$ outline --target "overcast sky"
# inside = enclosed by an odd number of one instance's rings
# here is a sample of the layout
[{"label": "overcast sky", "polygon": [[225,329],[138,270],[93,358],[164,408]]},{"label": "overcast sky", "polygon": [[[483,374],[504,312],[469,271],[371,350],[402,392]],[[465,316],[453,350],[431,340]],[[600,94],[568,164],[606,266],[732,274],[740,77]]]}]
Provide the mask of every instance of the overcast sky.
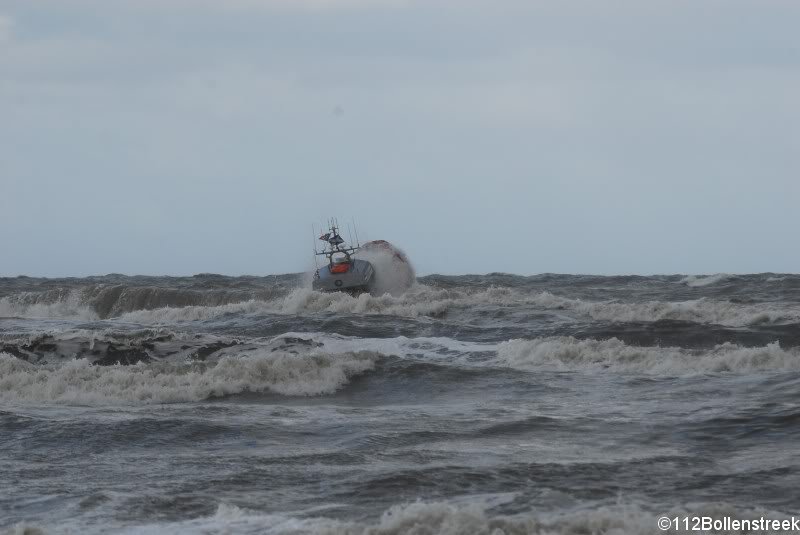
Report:
[{"label": "overcast sky", "polygon": [[0,5],[0,275],[177,274],[263,274],[302,271],[311,265],[311,225],[332,216],[356,219],[362,239],[386,239],[405,249],[420,273],[622,273],[800,272],[800,3],[795,0],[546,1],[396,0],[1,0]]}]

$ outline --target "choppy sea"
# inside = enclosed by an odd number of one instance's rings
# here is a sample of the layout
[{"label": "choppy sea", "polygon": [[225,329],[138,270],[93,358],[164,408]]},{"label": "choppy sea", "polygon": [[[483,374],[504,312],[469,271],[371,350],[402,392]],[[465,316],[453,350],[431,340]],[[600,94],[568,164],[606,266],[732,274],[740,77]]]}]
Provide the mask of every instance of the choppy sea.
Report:
[{"label": "choppy sea", "polygon": [[401,297],[313,293],[302,275],[255,277],[133,277],[118,275],[64,279],[0,278],[0,533],[137,533],[400,534],[657,533],[657,517],[685,515],[785,518],[800,514],[800,275],[624,276],[423,276]]}]

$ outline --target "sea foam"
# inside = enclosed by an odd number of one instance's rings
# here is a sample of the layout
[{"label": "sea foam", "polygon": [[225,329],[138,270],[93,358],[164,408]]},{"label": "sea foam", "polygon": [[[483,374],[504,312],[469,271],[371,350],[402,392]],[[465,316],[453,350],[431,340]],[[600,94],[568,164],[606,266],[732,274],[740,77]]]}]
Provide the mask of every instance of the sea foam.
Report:
[{"label": "sea foam", "polygon": [[317,516],[300,517],[287,514],[267,513],[221,503],[213,515],[177,522],[153,524],[126,528],[121,532],[133,535],[146,535],[166,532],[179,534],[190,533],[230,533],[284,535],[308,534],[313,535],[553,535],[585,533],[602,533],[608,535],[642,535],[655,533],[659,516],[677,517],[708,516],[718,519],[726,516],[735,519],[767,518],[781,520],[788,518],[786,514],[757,508],[738,507],[725,503],[694,504],[689,507],[674,507],[657,513],[645,504],[620,502],[616,504],[585,508],[567,513],[527,511],[514,514],[500,514],[492,510],[491,504],[479,496],[452,501],[420,501],[392,505],[373,521],[345,521]]}]

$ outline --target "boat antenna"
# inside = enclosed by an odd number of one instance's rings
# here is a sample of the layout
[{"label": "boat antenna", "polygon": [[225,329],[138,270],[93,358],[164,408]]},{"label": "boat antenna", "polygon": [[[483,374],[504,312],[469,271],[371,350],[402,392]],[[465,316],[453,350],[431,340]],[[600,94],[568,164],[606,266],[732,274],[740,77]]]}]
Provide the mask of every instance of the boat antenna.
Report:
[{"label": "boat antenna", "polygon": [[315,227],[315,225],[312,221],[312,235],[314,254],[315,269],[319,269],[317,258],[318,254],[316,246],[317,238],[318,240],[317,235]]},{"label": "boat antenna", "polygon": [[356,238],[357,247],[360,248],[360,242],[358,237],[357,228],[355,224],[354,219],[355,218],[351,217],[352,224],[355,232]]},{"label": "boat antenna", "polygon": [[[333,230],[335,235],[339,235],[339,231],[340,231],[338,223],[338,218],[334,217],[333,220]],[[340,249],[340,244],[336,244],[335,248],[336,250]]]}]

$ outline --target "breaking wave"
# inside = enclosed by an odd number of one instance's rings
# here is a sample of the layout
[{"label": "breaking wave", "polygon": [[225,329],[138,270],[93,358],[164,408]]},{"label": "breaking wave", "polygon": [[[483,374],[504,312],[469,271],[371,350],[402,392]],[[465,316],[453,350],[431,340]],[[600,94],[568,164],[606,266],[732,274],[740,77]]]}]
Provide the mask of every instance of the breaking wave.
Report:
[{"label": "breaking wave", "polygon": [[0,298],[0,317],[47,318],[65,318],[87,320],[116,317],[130,311],[188,307],[193,306],[212,307],[252,300],[264,301],[285,295],[288,290],[286,286],[279,285],[265,288],[250,286],[243,282],[243,288],[233,287],[215,287],[210,282],[198,288],[179,288],[148,286],[131,286],[123,284],[90,284],[76,288],[61,287],[39,292],[25,291]]},{"label": "breaking wave", "polygon": [[303,288],[294,290],[281,299],[269,301],[250,301],[211,307],[199,306],[134,311],[119,316],[118,320],[148,324],[161,324],[212,319],[223,315],[244,313],[307,314],[326,312],[339,313],[392,315],[411,318],[424,317],[440,318],[452,313],[479,311],[488,307],[525,307],[532,312],[543,311],[571,314],[577,319],[583,318],[615,322],[653,322],[663,320],[675,320],[731,326],[745,326],[765,324],[800,322],[800,308],[742,304],[721,300],[701,299],[685,301],[653,301],[637,302],[593,301],[565,298],[545,291],[531,294],[521,293],[505,287],[493,287],[476,291],[436,288],[417,284],[401,296],[395,297],[388,294],[377,296],[366,294],[355,297],[342,293],[325,293]]},{"label": "breaking wave", "polygon": [[529,340],[517,339],[498,344],[497,364],[525,370],[540,369],[572,371],[583,370],[605,370],[676,375],[701,372],[735,372],[800,370],[800,348],[782,349],[777,342],[761,347],[743,347],[729,343],[720,344],[709,350],[694,350],[666,347],[642,347],[630,346],[615,338],[604,340],[582,340],[571,337],[554,337]]},{"label": "breaking wave", "polygon": [[485,509],[485,505],[479,503],[462,505],[419,502],[394,506],[383,513],[376,523],[365,523],[341,521],[322,517],[299,518],[281,514],[270,514],[244,509],[228,504],[220,504],[214,516],[165,525],[156,525],[137,527],[128,532],[144,534],[161,533],[166,529],[172,533],[219,532],[286,534],[335,535],[447,535],[510,535],[535,533],[536,523],[533,518],[522,514],[517,517],[492,517]]},{"label": "breaking wave", "polygon": [[651,301],[628,303],[612,301],[587,301],[564,298],[543,291],[531,300],[545,309],[574,311],[588,316],[592,319],[616,322],[652,322],[664,320],[676,320],[700,323],[710,323],[731,326],[747,326],[770,323],[797,322],[800,318],[800,308],[783,308],[761,305],[744,305],[723,300],[713,300],[704,298],[686,301]]},{"label": "breaking wave", "polygon": [[683,278],[680,282],[685,284],[690,287],[702,287],[712,285],[730,278],[732,275],[721,273],[704,276],[694,275],[690,275]]},{"label": "breaking wave", "polygon": [[[219,504],[214,515],[182,521],[141,525],[122,529],[121,533],[145,535],[160,533],[228,533],[286,535],[308,534],[313,535],[546,535],[602,533],[610,535],[649,535],[656,531],[658,517],[666,513],[670,518],[688,516],[706,516],[716,519],[727,517],[742,520],[766,518],[778,520],[791,519],[789,515],[760,508],[745,508],[723,503],[695,504],[689,507],[673,507],[658,514],[637,503],[622,503],[579,510],[570,513],[524,512],[513,514],[499,514],[493,510],[493,506],[505,503],[514,497],[513,492],[505,496],[499,495],[476,496],[450,502],[438,501],[420,501],[390,506],[374,521],[342,521],[317,515],[301,517],[283,513],[267,513],[239,507],[225,503]],[[19,525],[14,533],[44,533],[33,526]]]},{"label": "breaking wave", "polygon": [[[731,343],[719,344],[709,349],[687,349],[675,347],[642,346],[628,345],[616,338],[606,339],[580,339],[569,336],[515,339],[499,343],[464,342],[447,338],[420,337],[416,338],[399,337],[391,338],[351,338],[321,333],[310,339],[320,344],[319,349],[331,353],[350,352],[360,348],[379,354],[452,366],[481,367],[508,367],[525,371],[593,371],[634,372],[658,375],[678,375],[700,373],[734,373],[788,371],[800,370],[800,348],[782,348],[776,341],[761,347],[747,347]],[[284,336],[304,336],[298,333],[290,333]]]},{"label": "breaking wave", "polygon": [[[110,319],[146,324],[160,324],[206,320],[229,314],[294,314],[339,313],[441,318],[453,314],[478,314],[502,308],[516,307],[518,311],[549,312],[579,320],[596,320],[614,322],[647,322],[673,320],[738,327],[756,325],[800,322],[800,307],[792,301],[760,303],[740,298],[728,300],[707,296],[683,301],[653,299],[653,293],[642,293],[640,298],[621,301],[607,297],[620,294],[586,291],[577,299],[569,288],[537,290],[523,287],[482,285],[488,277],[479,277],[476,282],[455,283],[444,281],[431,285],[415,283],[402,295],[363,295],[356,297],[341,293],[320,293],[299,285],[302,279],[232,278],[206,276],[174,279],[146,278],[146,285],[79,283],[74,282],[42,291],[31,291],[36,285],[32,283],[17,287],[24,290],[0,297],[0,317],[55,318],[91,321]],[[730,278],[725,273],[703,277],[691,276],[680,279],[683,284],[697,288],[690,296],[703,295],[702,288]]]},{"label": "breaking wave", "polygon": [[245,302],[211,307],[197,306],[178,308],[163,308],[152,310],[138,310],[121,315],[117,319],[121,321],[148,324],[162,324],[213,319],[228,314],[304,314],[326,312],[360,314],[372,314],[393,315],[413,318],[422,316],[437,317],[458,306],[469,296],[459,292],[444,290],[434,290],[420,285],[416,286],[400,297],[394,297],[389,294],[374,296],[367,294],[354,297],[344,293],[332,292],[318,292],[307,288],[295,289],[282,299],[270,301],[249,300]]},{"label": "breaking wave", "polygon": [[80,292],[71,291],[62,293],[54,299],[51,295],[29,294],[16,295],[0,298],[0,318],[7,317],[30,318],[64,318],[91,321],[99,319],[97,312],[84,302]]},{"label": "breaking wave", "polygon": [[366,352],[332,355],[314,354],[302,356],[259,350],[223,357],[213,363],[140,363],[128,366],[96,366],[86,359],[73,360],[59,366],[31,364],[6,353],[0,353],[0,400],[7,402],[24,402],[93,405],[98,404],[153,404],[197,401],[246,392],[266,392],[294,396],[312,396],[332,393],[348,383],[350,377],[373,369],[377,356]]}]

